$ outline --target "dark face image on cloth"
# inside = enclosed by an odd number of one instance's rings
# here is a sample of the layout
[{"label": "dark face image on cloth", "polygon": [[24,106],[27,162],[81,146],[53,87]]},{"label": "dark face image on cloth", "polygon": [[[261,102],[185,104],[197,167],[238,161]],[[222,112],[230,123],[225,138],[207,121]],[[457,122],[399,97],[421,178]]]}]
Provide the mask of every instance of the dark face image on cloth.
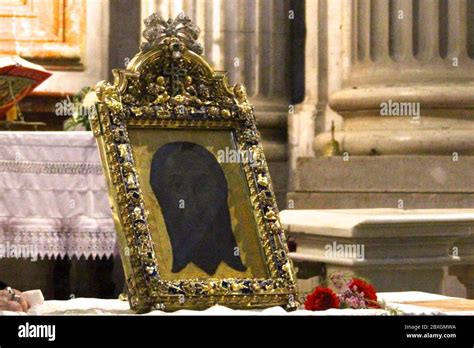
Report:
[{"label": "dark face image on cloth", "polygon": [[243,263],[237,250],[236,240],[232,228],[228,204],[228,185],[222,168],[213,154],[200,145],[189,142],[172,142],[162,146],[154,153],[151,164],[150,181],[151,186],[161,208],[167,230],[171,244],[173,256],[172,272],[177,273],[184,269],[191,261],[209,275],[213,275],[222,261],[237,271],[244,271],[248,268]]}]

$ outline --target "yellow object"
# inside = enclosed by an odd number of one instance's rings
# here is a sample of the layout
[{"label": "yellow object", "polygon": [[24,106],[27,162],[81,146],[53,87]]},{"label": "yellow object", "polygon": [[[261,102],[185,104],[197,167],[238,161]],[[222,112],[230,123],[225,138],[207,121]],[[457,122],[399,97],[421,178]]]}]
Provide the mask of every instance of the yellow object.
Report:
[{"label": "yellow object", "polygon": [[17,120],[18,116],[17,107],[16,105],[12,107],[12,108],[7,111],[6,116],[6,120],[9,121],[13,121]]},{"label": "yellow object", "polygon": [[327,157],[336,156],[342,155],[341,154],[339,144],[335,138],[335,131],[334,120],[331,125],[331,139],[325,146],[323,151],[323,155]]}]

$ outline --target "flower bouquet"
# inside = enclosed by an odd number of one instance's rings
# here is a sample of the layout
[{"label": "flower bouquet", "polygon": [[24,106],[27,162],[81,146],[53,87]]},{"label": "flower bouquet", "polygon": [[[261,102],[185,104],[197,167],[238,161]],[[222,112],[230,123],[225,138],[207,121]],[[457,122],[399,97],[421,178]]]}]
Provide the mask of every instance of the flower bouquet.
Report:
[{"label": "flower bouquet", "polygon": [[308,294],[304,303],[304,308],[307,310],[317,311],[326,310],[332,308],[343,309],[347,308],[356,309],[365,309],[369,308],[378,309],[388,309],[383,301],[378,301],[376,291],[373,285],[364,279],[344,274],[340,272],[334,272],[328,278],[328,286],[319,286],[314,289],[312,293]]}]

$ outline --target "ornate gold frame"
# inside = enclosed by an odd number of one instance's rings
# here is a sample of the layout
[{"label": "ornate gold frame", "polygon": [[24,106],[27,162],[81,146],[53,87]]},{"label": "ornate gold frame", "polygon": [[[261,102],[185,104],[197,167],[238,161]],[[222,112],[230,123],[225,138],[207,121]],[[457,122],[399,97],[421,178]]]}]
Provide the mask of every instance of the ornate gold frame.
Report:
[{"label": "ornate gold frame", "polygon": [[[145,20],[146,28],[143,35],[147,41],[125,70],[114,70],[115,83],[100,82],[96,90],[98,101],[96,111],[91,117],[91,125],[97,140],[109,190],[109,196],[121,249],[131,308],[138,312],[145,312],[151,309],[175,310],[182,308],[202,309],[217,303],[235,308],[260,308],[278,305],[291,309],[296,308],[296,278],[288,252],[285,234],[280,225],[272,184],[255,121],[253,107],[249,104],[244,86],[238,84],[230,88],[227,83],[224,72],[215,72],[200,55],[202,50],[196,40],[200,30],[182,13],[174,20],[165,21],[155,13]],[[249,153],[253,161],[242,163],[248,185],[255,218],[258,225],[260,241],[269,275],[269,279],[238,279],[234,278],[184,279],[176,281],[163,280],[160,276],[147,220],[147,211],[144,203],[127,130],[128,125],[146,127],[200,129],[229,129],[234,132],[239,149]],[[169,80],[163,76],[168,72]]]}]

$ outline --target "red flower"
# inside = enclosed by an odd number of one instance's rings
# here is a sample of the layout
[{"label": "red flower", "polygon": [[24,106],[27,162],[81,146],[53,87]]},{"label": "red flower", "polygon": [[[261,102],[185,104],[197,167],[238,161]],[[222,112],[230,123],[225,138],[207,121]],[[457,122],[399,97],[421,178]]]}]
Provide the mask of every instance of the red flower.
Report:
[{"label": "red flower", "polygon": [[348,286],[350,290],[351,290],[360,294],[363,294],[363,296],[368,302],[370,304],[377,301],[376,289],[370,284],[367,282],[359,278],[353,278],[349,284]]},{"label": "red flower", "polygon": [[307,310],[317,311],[330,309],[331,308],[339,308],[339,300],[337,296],[331,289],[322,287],[316,287],[312,293],[308,295],[304,304],[304,308]]}]

